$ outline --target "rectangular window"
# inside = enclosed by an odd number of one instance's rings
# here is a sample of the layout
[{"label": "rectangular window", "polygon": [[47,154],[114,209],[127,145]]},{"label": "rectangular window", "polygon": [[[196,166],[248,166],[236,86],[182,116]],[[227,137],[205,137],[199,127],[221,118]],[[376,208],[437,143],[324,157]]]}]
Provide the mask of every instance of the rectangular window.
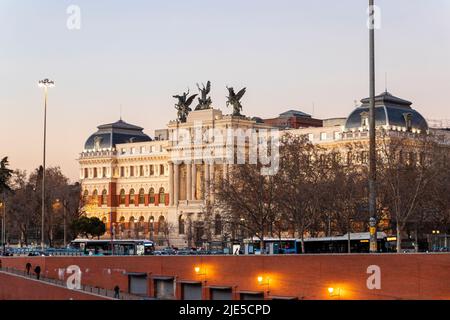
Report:
[{"label": "rectangular window", "polygon": [[140,153],[143,154],[145,153],[145,147],[143,146],[141,147],[140,148]]},{"label": "rectangular window", "polygon": [[323,141],[327,139],[327,133],[325,132],[321,132],[320,135],[320,140]]},{"label": "rectangular window", "polygon": [[86,167],[84,170],[84,177],[85,179],[90,177],[89,176],[88,170]]},{"label": "rectangular window", "polygon": [[338,131],[334,132],[334,140],[339,140],[340,138],[340,132],[336,132]]},{"label": "rectangular window", "polygon": [[94,168],[93,171],[93,177],[96,178],[97,178],[97,168]]},{"label": "rectangular window", "polygon": [[130,177],[134,177],[134,166],[131,166],[130,169]]},{"label": "rectangular window", "polygon": [[150,175],[153,176],[154,174],[154,166],[152,165],[150,165]]},{"label": "rectangular window", "polygon": [[140,177],[144,176],[144,167],[142,164],[139,168],[139,176],[142,176]]},{"label": "rectangular window", "polygon": [[311,133],[307,135],[308,137],[308,139],[311,143],[313,140],[313,134]]},{"label": "rectangular window", "polygon": [[103,178],[105,178],[106,177],[107,169],[108,168],[104,167],[102,169]]},{"label": "rectangular window", "polygon": [[160,175],[164,175],[164,166],[162,163],[160,166]]},{"label": "rectangular window", "polygon": [[135,148],[133,148],[135,147],[131,148],[130,152],[131,154],[135,154]]},{"label": "rectangular window", "polygon": [[122,167],[120,167],[120,177],[124,177],[125,175],[125,169],[122,165]]},{"label": "rectangular window", "polygon": [[121,149],[121,154],[126,154],[126,149],[124,148]]}]

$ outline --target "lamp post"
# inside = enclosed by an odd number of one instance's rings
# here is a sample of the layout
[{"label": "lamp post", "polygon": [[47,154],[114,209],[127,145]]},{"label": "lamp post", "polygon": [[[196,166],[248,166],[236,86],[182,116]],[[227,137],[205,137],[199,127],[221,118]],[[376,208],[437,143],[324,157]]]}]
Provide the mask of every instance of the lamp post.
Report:
[{"label": "lamp post", "polygon": [[376,213],[376,142],[375,119],[375,20],[375,15],[374,0],[369,0],[369,52],[370,76],[369,74],[370,82],[370,97],[369,120],[369,193],[370,237],[370,253],[377,253],[377,232],[376,224],[377,220]]},{"label": "lamp post", "polygon": [[66,213],[67,201],[65,200],[63,200],[63,244],[65,249],[67,245],[67,228],[66,224],[67,222]]},{"label": "lamp post", "polygon": [[3,253],[5,252],[6,244],[6,200],[2,200],[4,201],[0,201],[0,210],[1,208],[3,212],[2,213],[2,243]]},{"label": "lamp post", "polygon": [[45,239],[44,231],[45,217],[45,182],[46,160],[46,124],[47,104],[48,88],[54,87],[54,81],[50,80],[46,78],[38,82],[38,86],[44,89],[44,121],[43,144],[43,162],[42,185],[42,201],[41,234],[41,247],[44,251]]}]

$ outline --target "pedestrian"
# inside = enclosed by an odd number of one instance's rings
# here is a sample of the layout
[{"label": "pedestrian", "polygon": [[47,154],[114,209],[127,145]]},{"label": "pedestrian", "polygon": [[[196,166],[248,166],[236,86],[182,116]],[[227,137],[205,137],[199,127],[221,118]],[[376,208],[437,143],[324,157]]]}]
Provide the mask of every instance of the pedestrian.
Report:
[{"label": "pedestrian", "polygon": [[114,288],[114,298],[119,299],[120,299],[120,289],[118,285],[117,284]]},{"label": "pedestrian", "polygon": [[40,279],[40,277],[41,269],[39,265],[35,267],[34,271],[38,280]]},{"label": "pedestrian", "polygon": [[32,266],[30,262],[27,262],[26,265],[26,270],[28,276],[30,274],[30,270]]}]

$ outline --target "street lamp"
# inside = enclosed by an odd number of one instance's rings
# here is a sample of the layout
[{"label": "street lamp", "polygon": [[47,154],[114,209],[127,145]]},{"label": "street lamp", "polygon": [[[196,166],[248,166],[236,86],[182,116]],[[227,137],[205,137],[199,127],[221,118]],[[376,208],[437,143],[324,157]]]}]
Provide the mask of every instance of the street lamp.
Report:
[{"label": "street lamp", "polygon": [[369,112],[369,199],[370,231],[370,253],[377,253],[376,207],[376,152],[375,109],[375,20],[375,13],[374,0],[369,0],[369,69],[370,73],[369,78],[370,103]]},{"label": "street lamp", "polygon": [[41,247],[44,251],[44,243],[45,239],[44,234],[45,212],[45,182],[46,160],[46,124],[47,104],[48,88],[54,87],[54,81],[50,80],[48,78],[38,81],[38,86],[44,89],[44,121],[43,144],[43,162],[42,185],[42,200],[41,235]]},{"label": "street lamp", "polygon": [[4,200],[2,201],[0,201],[0,210],[1,208],[3,212],[2,217],[2,241],[3,253],[5,252],[6,244],[6,201]]}]

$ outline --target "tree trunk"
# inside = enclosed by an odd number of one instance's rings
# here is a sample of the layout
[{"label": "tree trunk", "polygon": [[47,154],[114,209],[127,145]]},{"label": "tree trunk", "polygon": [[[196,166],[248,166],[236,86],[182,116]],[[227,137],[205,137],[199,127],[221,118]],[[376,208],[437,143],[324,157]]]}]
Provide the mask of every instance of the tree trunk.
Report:
[{"label": "tree trunk", "polygon": [[348,249],[347,251],[350,255],[351,251],[351,234],[349,229],[347,229],[347,236],[348,234],[347,241]]},{"label": "tree trunk", "polygon": [[301,253],[304,254],[305,252],[304,238],[304,234],[302,230],[301,235]]},{"label": "tree trunk", "polygon": [[396,239],[397,237],[396,242],[396,247],[397,253],[401,253],[401,232],[399,224],[397,222]]}]

